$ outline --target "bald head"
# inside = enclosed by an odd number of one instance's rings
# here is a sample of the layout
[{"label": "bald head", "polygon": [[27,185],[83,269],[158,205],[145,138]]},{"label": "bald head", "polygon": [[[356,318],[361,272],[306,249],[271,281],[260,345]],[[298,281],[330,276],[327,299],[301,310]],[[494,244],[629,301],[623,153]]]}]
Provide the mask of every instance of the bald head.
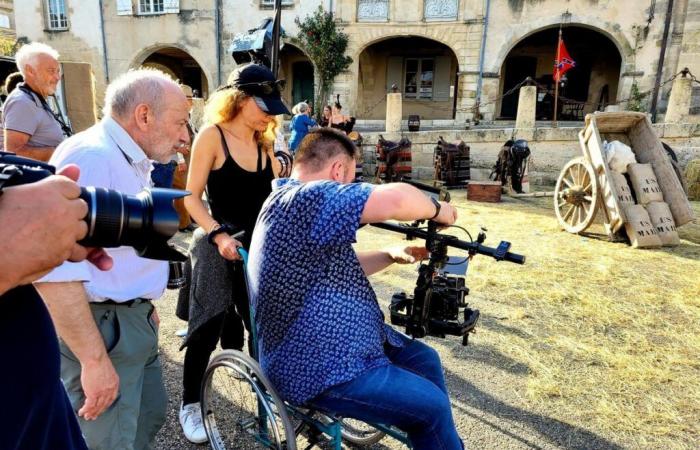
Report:
[{"label": "bald head", "polygon": [[185,97],[178,84],[165,74],[157,70],[151,69],[139,69],[129,71],[119,77],[108,86],[105,96],[104,115],[110,117],[125,119],[132,115],[139,105],[147,105],[155,115],[161,114],[170,101],[186,101]]}]

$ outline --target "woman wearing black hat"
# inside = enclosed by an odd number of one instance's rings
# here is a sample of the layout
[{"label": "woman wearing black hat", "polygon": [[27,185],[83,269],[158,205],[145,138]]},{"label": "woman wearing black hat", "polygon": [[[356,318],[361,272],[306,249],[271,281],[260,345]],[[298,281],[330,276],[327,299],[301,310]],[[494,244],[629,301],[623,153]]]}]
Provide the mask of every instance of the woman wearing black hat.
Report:
[{"label": "woman wearing black hat", "polygon": [[[193,145],[187,189],[193,194],[185,199],[187,210],[200,227],[195,233],[190,248],[192,271],[190,290],[188,335],[182,347],[187,347],[184,361],[183,394],[180,422],[188,440],[198,443],[205,442],[207,438],[201,419],[200,386],[210,356],[219,340],[224,349],[242,349],[244,342],[243,322],[249,330],[248,297],[237,247],[248,247],[258,213],[271,190],[271,182],[276,177],[287,176],[291,169],[291,158],[288,153],[274,151],[276,115],[290,113],[279,96],[284,82],[277,80],[265,66],[250,64],[234,71],[228,79],[228,83],[212,95],[205,108],[205,120],[208,124],[198,134]],[[210,211],[201,199],[205,189],[207,194]],[[240,231],[246,233],[239,239],[234,239],[231,235]]]}]

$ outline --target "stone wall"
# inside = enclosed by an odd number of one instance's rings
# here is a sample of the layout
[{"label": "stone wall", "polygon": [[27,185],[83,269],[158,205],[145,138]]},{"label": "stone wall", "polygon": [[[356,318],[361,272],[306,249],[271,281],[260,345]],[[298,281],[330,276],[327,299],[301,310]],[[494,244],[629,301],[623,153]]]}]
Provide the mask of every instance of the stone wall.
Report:
[{"label": "stone wall", "polygon": [[[470,147],[472,179],[485,180],[496,161],[497,156],[504,142],[512,138],[513,128],[504,129],[485,129],[406,132],[400,134],[378,133],[362,133],[363,140],[362,151],[365,163],[365,175],[374,175],[375,147],[379,134],[383,135],[385,139],[397,140],[403,135],[412,141],[412,151],[413,178],[421,179],[433,179],[433,155],[435,146],[440,136],[449,142],[464,140]],[[537,184],[554,184],[562,167],[571,159],[582,155],[578,137],[579,128],[536,128],[515,136],[520,138],[526,133],[532,154],[530,180]],[[654,125],[654,129],[659,137],[676,151],[680,164],[684,167],[690,160],[700,158],[700,126],[691,124],[681,125]]]}]

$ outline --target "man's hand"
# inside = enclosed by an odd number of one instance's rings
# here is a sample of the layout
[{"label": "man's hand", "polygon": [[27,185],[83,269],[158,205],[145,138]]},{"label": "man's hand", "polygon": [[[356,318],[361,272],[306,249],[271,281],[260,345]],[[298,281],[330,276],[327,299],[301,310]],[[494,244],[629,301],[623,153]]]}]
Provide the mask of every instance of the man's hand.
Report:
[{"label": "man's hand", "polygon": [[107,254],[100,250],[91,251],[76,243],[87,234],[87,225],[83,219],[87,213],[87,205],[79,198],[80,188],[73,180],[78,179],[79,171],[76,166],[68,166],[57,176],[52,176],[38,182],[8,188],[4,190],[0,203],[0,228],[7,237],[3,251],[0,255],[0,266],[7,269],[0,274],[0,293],[17,285],[32,283],[66,260],[81,261],[90,255],[90,259],[100,268],[104,270],[111,268],[111,260]]},{"label": "man's hand", "polygon": [[457,210],[453,206],[448,203],[440,201],[440,206],[441,204],[440,212],[437,217],[432,220],[436,222],[446,226],[452,225],[456,222],[457,218]]},{"label": "man's hand", "polygon": [[177,171],[180,173],[185,173],[187,170],[187,166],[186,162],[182,162],[177,164]]},{"label": "man's hand", "polygon": [[85,397],[85,402],[77,414],[87,420],[94,420],[108,408],[110,407],[117,397],[119,389],[119,378],[109,357],[105,353],[104,356],[96,360],[92,360],[82,364],[81,379],[81,384]]},{"label": "man's hand", "polygon": [[421,261],[428,258],[430,254],[428,250],[424,247],[418,246],[411,246],[403,247],[400,246],[396,247],[392,247],[385,250],[394,263],[403,264],[410,264]]}]

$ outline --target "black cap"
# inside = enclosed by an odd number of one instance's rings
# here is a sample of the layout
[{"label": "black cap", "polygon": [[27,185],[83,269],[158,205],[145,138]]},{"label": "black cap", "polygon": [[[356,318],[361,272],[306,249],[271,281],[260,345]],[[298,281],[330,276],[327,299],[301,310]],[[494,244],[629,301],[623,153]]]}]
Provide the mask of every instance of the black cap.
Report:
[{"label": "black cap", "polygon": [[[292,114],[282,100],[280,92],[284,82],[277,81],[272,72],[266,66],[255,64],[249,64],[236,69],[233,73],[230,84],[234,87],[242,91],[251,96],[259,107],[269,115]],[[256,85],[257,83],[270,83],[266,86]]]}]

